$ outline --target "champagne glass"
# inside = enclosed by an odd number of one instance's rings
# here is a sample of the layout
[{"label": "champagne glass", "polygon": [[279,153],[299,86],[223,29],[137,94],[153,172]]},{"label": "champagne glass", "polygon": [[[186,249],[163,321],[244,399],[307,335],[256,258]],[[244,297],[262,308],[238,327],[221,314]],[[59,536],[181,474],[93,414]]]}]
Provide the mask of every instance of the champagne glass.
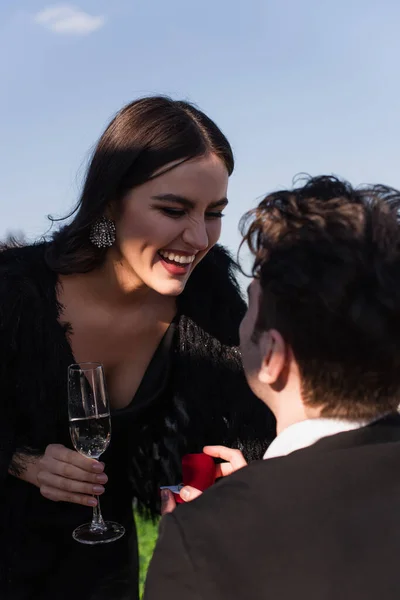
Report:
[{"label": "champagne glass", "polygon": [[[103,368],[100,363],[81,363],[68,366],[68,406],[70,433],[74,448],[83,455],[97,460],[102,455],[109,445],[111,437],[111,421],[109,404]],[[91,523],[84,524],[75,529],[73,533],[73,538],[80,543],[92,545],[111,542],[121,538],[125,532],[124,526],[110,521],[104,521],[101,513],[99,498],[98,503],[93,509],[93,517]]]}]

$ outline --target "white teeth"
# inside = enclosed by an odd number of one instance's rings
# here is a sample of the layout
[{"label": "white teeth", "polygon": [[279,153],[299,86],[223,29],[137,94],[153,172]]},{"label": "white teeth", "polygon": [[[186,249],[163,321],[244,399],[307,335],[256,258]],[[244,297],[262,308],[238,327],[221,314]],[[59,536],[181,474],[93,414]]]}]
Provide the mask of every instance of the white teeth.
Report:
[{"label": "white teeth", "polygon": [[195,255],[188,256],[184,255],[180,255],[160,250],[159,253],[163,257],[175,262],[179,264],[188,264],[192,263],[195,259]]}]

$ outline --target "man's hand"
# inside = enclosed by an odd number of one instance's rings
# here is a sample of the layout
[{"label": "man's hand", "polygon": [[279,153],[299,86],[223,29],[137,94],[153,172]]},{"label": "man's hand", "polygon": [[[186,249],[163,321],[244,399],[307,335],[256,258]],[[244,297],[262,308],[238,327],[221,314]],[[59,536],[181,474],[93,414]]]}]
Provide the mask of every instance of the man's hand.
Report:
[{"label": "man's hand", "polygon": [[[224,477],[248,465],[242,454],[239,450],[229,448],[222,446],[207,446],[202,449],[204,453],[215,458],[220,458],[227,461],[216,465],[216,478]],[[176,508],[176,504],[173,493],[166,488],[161,491],[161,514],[163,515],[171,512]],[[202,494],[201,491],[190,486],[185,486],[180,491],[180,496],[184,502],[190,502]]]}]

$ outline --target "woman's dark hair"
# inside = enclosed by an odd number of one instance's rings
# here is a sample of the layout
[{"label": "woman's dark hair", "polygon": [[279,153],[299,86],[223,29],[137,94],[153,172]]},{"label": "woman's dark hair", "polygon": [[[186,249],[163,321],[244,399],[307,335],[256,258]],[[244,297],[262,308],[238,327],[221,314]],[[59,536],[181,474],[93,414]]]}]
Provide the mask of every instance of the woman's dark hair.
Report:
[{"label": "woman's dark hair", "polygon": [[229,142],[214,122],[194,106],[184,101],[175,101],[169,98],[156,96],[137,100],[124,107],[111,122],[99,140],[90,163],[81,196],[76,208],[73,220],[55,233],[48,248],[46,259],[50,268],[58,273],[67,274],[89,272],[104,261],[106,249],[98,249],[89,240],[91,226],[100,217],[104,215],[111,204],[117,204],[129,190],[146,182],[165,165],[174,161],[183,161],[213,153],[223,161],[230,176],[234,167],[234,159]]}]

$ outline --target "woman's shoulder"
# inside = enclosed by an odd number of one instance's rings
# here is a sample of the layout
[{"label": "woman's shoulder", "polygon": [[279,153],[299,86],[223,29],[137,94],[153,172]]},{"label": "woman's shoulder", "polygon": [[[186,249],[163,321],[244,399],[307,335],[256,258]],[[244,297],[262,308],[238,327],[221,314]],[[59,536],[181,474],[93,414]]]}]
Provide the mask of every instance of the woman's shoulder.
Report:
[{"label": "woman's shoulder", "polygon": [[240,323],[246,310],[246,305],[237,278],[239,268],[227,249],[217,244],[207,255],[196,268],[191,276],[179,301],[180,305],[180,311],[200,328],[225,345],[233,346],[238,344],[238,331]]},{"label": "woman's shoulder", "polygon": [[53,274],[48,268],[45,261],[45,254],[47,243],[43,242],[35,244],[27,245],[0,244],[0,305],[3,311],[9,305],[15,309],[17,305],[24,301],[28,304],[38,297],[42,295],[43,291],[50,289],[53,282]]},{"label": "woman's shoulder", "polygon": [[46,242],[39,242],[31,244],[21,244],[14,242],[0,242],[0,267],[3,272],[7,272],[11,274],[20,274],[36,264],[38,265],[41,263],[45,264],[44,256],[48,243]]}]

